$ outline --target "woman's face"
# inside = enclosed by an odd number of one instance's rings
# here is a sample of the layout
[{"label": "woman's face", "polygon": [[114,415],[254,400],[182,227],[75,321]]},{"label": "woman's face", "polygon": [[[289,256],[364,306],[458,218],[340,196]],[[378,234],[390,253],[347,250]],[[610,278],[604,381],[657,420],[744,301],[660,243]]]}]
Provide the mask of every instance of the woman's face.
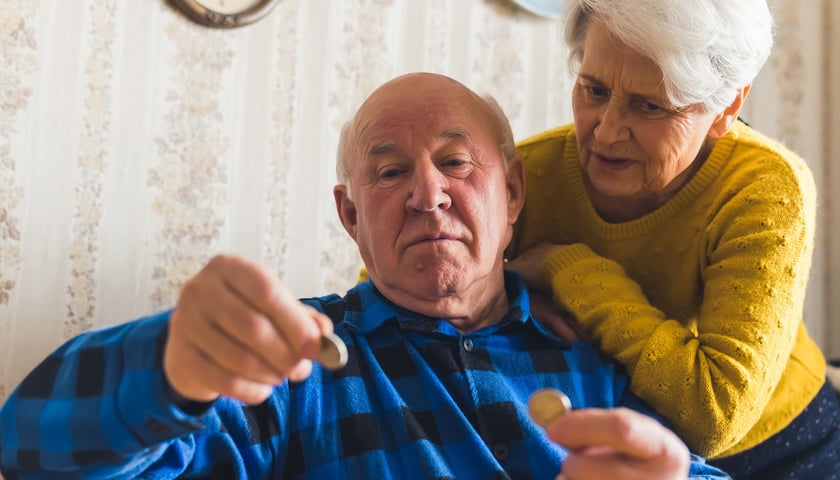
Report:
[{"label": "woman's face", "polygon": [[712,125],[723,117],[708,112],[700,104],[678,109],[669,105],[662,82],[662,72],[653,61],[641,55],[611,36],[603,25],[595,20],[588,29],[580,71],[573,92],[573,107],[581,165],[594,203],[601,213],[629,219],[620,212],[633,212],[630,217],[648,213],[663,203],[684,185],[706,157],[715,141],[707,135]]}]

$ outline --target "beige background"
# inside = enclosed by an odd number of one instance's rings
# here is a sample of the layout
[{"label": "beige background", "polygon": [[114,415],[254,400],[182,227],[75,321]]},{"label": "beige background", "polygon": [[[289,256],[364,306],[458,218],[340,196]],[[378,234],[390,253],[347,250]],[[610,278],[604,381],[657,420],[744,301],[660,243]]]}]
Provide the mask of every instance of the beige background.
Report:
[{"label": "beige background", "polygon": [[[179,285],[216,252],[236,252],[269,265],[301,296],[343,291],[353,283],[360,264],[354,247],[337,222],[331,195],[338,128],[371,89],[396,74],[420,69],[450,74],[479,91],[494,94],[510,115],[517,139],[570,119],[569,80],[556,22],[526,13],[507,0],[281,0],[276,9],[259,23],[236,30],[213,30],[193,24],[161,0],[1,0],[0,5],[0,387],[0,402],[40,359],[68,337],[86,329],[123,322],[172,305]],[[743,116],[755,126],[784,141],[808,160],[821,187],[819,241],[807,306],[808,327],[830,354],[840,355],[839,295],[840,244],[829,234],[840,226],[840,169],[829,161],[840,156],[840,96],[832,86],[840,85],[840,17],[840,2],[829,0],[773,0],[779,26],[776,50],[756,83]]]}]

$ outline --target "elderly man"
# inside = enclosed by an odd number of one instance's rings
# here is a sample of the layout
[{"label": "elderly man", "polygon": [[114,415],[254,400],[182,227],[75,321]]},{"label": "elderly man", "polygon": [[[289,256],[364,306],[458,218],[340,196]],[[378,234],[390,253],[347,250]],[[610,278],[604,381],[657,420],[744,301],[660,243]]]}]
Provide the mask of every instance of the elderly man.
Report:
[{"label": "elderly man", "polygon": [[[380,87],[368,98],[342,133],[335,199],[340,220],[358,246],[370,278],[341,297],[334,295],[300,301],[268,270],[241,258],[217,256],[183,288],[175,310],[74,338],[35,369],[8,400],[0,418],[0,460],[7,479],[59,477],[124,478],[549,478],[563,471],[563,479],[725,477],[692,456],[676,436],[653,419],[617,405],[638,403],[624,393],[626,381],[586,343],[570,344],[544,328],[530,315],[528,295],[517,275],[504,272],[503,252],[524,202],[523,166],[514,153],[510,127],[498,107],[448,77],[422,73],[401,76]],[[565,390],[576,410],[554,418],[545,430],[529,418],[527,403],[531,393],[546,386]],[[334,332],[347,344],[349,362],[343,369],[329,370],[316,360],[324,336]]]}]

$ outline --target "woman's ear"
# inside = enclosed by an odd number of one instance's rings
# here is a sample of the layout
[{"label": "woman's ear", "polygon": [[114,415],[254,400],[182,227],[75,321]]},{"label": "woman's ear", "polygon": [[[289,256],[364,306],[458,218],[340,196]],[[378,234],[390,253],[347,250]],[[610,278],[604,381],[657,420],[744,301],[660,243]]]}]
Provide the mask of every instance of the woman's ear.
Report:
[{"label": "woman's ear", "polygon": [[713,138],[719,138],[728,133],[740,113],[746,98],[751,88],[750,83],[739,90],[735,98],[731,104],[724,109],[715,119],[709,130],[709,136]]},{"label": "woman's ear", "polygon": [[345,229],[352,238],[356,241],[357,225],[357,211],[354,203],[349,197],[349,193],[346,185],[339,184],[334,187],[334,197],[337,210],[340,220]]}]

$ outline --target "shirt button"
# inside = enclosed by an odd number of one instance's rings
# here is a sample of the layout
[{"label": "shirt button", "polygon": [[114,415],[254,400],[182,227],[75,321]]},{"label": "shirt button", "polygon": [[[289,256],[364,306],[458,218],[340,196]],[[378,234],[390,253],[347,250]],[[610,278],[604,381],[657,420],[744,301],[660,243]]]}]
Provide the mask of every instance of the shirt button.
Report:
[{"label": "shirt button", "polygon": [[463,347],[467,352],[471,352],[473,350],[474,346],[472,339],[468,338],[467,338],[463,340]]},{"label": "shirt button", "polygon": [[506,444],[498,444],[493,447],[493,453],[494,457],[498,460],[503,461],[507,459],[509,455],[509,450]]}]

